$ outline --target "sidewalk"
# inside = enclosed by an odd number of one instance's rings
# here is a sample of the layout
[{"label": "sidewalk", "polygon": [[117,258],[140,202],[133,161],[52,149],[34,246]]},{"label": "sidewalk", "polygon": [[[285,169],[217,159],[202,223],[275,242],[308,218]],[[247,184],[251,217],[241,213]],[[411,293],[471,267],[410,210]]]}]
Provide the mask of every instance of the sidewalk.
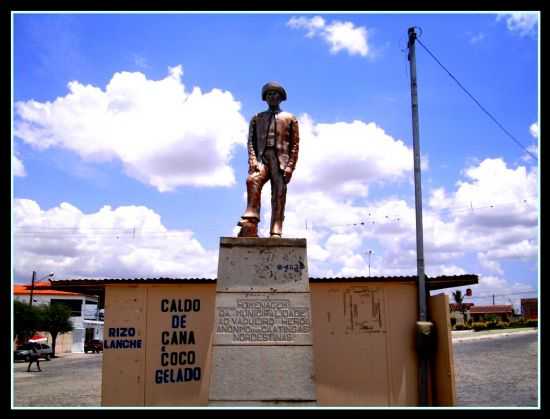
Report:
[{"label": "sidewalk", "polygon": [[521,328],[503,329],[499,329],[480,331],[476,332],[471,330],[457,331],[452,331],[452,339],[453,343],[462,341],[501,337],[520,334],[524,334],[537,333],[538,329],[534,327],[532,328]]}]

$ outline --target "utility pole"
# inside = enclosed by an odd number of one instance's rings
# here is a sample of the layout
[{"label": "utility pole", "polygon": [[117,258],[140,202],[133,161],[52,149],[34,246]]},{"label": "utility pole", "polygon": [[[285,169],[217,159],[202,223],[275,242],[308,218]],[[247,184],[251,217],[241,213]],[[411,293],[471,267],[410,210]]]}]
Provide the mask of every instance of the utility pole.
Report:
[{"label": "utility pole", "polygon": [[32,278],[30,294],[30,298],[29,305],[32,306],[33,300],[34,282],[35,284],[36,273],[34,270],[32,273]]},{"label": "utility pole", "polygon": [[[33,300],[33,295],[35,284],[36,275],[36,271],[33,271],[32,276],[31,288],[30,293],[30,298],[29,305],[32,306]],[[52,272],[47,275],[41,278],[40,278],[39,282],[40,281],[46,278],[50,278],[54,276],[54,272]]]},{"label": "utility pole", "polygon": [[495,296],[493,293],[492,298],[492,304],[495,305]]},{"label": "utility pole", "polygon": [[427,308],[427,292],[425,280],[423,240],[422,206],[421,183],[421,163],[420,158],[419,135],[418,102],[416,72],[415,41],[417,36],[414,26],[408,29],[408,43],[409,53],[408,58],[410,65],[411,94],[412,114],[413,142],[414,166],[415,201],[416,227],[416,234],[418,293],[419,320],[417,323],[417,346],[419,354],[419,403],[422,407],[428,405],[428,374],[429,360],[427,352],[428,348],[426,344],[432,335],[433,324],[428,323]]}]

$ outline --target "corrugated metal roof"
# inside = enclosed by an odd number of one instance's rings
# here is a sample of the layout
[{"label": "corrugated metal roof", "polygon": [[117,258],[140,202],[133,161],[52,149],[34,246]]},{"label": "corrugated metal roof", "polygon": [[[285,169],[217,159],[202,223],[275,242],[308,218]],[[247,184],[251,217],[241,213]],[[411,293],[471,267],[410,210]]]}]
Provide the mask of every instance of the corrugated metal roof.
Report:
[{"label": "corrugated metal roof", "polygon": [[[444,275],[433,277],[426,276],[426,284],[429,290],[434,290],[477,284],[478,282],[478,275],[467,274],[465,275]],[[337,282],[417,282],[417,275],[410,275],[408,276],[375,276],[367,277],[363,276],[353,277],[311,277],[310,282],[324,283]]]},{"label": "corrugated metal roof", "polygon": [[[193,283],[216,282],[217,278],[170,278],[166,277],[152,278],[146,278],[141,277],[137,278],[84,278],[62,279],[50,280],[55,287],[66,285],[84,286],[88,285],[95,286],[103,284],[124,283]],[[363,276],[351,277],[310,277],[310,282],[319,283],[348,282],[413,282],[417,280],[417,275],[412,275],[408,276],[375,276],[367,277]],[[426,277],[426,282],[430,290],[434,290],[439,289],[474,284],[478,283],[478,275],[444,275],[435,277]]]},{"label": "corrugated metal roof", "polygon": [[153,282],[160,283],[165,282],[176,283],[183,282],[187,283],[192,282],[215,282],[217,278],[169,278],[165,277],[153,278],[146,278],[140,277],[138,278],[76,278],[52,280],[51,281],[54,285],[69,284],[79,284],[84,285],[88,283],[96,285],[100,283],[134,282]]},{"label": "corrugated metal roof", "polygon": [[340,277],[310,277],[310,281],[313,282],[370,282],[399,281],[415,281],[417,277],[415,274],[410,276],[374,276]]}]

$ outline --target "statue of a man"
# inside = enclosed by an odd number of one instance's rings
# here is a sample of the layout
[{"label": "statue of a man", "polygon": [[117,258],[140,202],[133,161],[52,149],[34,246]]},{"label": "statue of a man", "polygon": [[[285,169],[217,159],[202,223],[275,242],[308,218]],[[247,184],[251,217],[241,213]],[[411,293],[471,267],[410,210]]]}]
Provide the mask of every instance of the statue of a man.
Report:
[{"label": "statue of a man", "polygon": [[241,228],[238,237],[258,237],[257,228],[260,218],[261,190],[265,183],[269,180],[271,181],[271,204],[272,210],[270,230],[270,238],[281,238],[286,197],[287,185],[291,178],[298,158],[299,142],[298,120],[291,114],[280,109],[280,102],[286,100],[287,96],[285,89],[279,84],[275,82],[269,82],[262,87],[262,100],[267,102],[269,109],[254,116],[250,123],[248,139],[248,161],[249,167],[247,181],[247,209],[238,224]]}]

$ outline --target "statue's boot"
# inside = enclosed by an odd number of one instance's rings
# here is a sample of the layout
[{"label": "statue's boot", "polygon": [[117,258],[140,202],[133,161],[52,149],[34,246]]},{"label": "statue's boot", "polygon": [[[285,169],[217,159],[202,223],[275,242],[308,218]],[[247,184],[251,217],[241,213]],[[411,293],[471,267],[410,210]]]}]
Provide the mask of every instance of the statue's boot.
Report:
[{"label": "statue's boot", "polygon": [[259,220],[256,218],[251,217],[249,218],[243,216],[237,225],[241,227],[238,237],[258,237],[257,227]]}]

